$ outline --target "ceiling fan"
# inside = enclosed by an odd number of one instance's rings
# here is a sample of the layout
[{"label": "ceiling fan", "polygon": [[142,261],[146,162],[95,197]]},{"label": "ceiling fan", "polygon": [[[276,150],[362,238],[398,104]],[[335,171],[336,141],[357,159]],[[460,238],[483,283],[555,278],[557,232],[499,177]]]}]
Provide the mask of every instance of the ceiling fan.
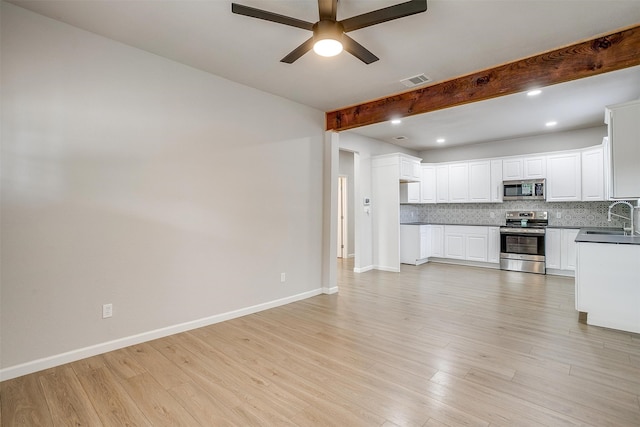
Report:
[{"label": "ceiling fan", "polygon": [[280,60],[290,64],[312,49],[321,56],[333,56],[339,54],[343,49],[367,64],[377,61],[378,57],[350,37],[346,33],[373,25],[427,11],[427,0],[413,0],[337,21],[337,6],[338,0],[318,0],[319,16],[319,21],[313,23],[255,8],[238,4],[232,2],[232,12],[238,14],[274,22],[307,30],[312,31],[314,35]]}]

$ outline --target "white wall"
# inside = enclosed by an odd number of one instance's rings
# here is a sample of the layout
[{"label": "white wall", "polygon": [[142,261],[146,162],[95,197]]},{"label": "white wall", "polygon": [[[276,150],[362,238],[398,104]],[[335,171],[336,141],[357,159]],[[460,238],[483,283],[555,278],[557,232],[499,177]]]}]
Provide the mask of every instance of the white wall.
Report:
[{"label": "white wall", "polygon": [[380,155],[400,152],[416,156],[417,152],[347,131],[339,134],[339,148],[357,153],[354,161],[355,187],[355,250],[354,271],[360,272],[372,269],[374,264],[373,257],[373,239],[372,216],[375,212],[368,215],[364,212],[363,199],[367,197],[371,198],[372,192],[371,157]]},{"label": "white wall", "polygon": [[[324,120],[323,113],[121,44],[4,3],[2,7],[2,172],[0,358],[5,378],[86,354],[113,340],[117,341],[192,322],[216,320],[216,316],[316,294],[321,289],[322,215]],[[114,318],[101,320],[101,305],[112,302]],[[280,283],[280,272],[286,272],[286,283]],[[66,352],[78,352],[55,359]]]},{"label": "white wall", "polygon": [[562,132],[556,132],[528,137],[504,140],[463,146],[458,146],[422,151],[418,157],[422,158],[423,163],[468,160],[516,155],[578,149],[601,144],[603,137],[607,135],[607,129],[604,125],[591,128]]}]

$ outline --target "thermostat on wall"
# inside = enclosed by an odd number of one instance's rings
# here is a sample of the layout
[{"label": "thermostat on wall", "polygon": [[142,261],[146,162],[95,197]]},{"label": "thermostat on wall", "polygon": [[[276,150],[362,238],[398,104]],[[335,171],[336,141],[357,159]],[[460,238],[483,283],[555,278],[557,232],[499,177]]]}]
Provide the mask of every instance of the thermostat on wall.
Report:
[{"label": "thermostat on wall", "polygon": [[364,199],[364,206],[369,206],[370,204],[370,198],[366,197]]}]

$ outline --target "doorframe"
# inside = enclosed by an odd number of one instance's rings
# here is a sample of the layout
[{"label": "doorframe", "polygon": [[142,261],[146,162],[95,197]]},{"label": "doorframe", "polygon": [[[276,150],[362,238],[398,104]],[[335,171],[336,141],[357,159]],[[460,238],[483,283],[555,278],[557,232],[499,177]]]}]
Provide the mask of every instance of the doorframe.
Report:
[{"label": "doorframe", "polygon": [[338,258],[348,258],[348,242],[349,238],[348,229],[348,175],[338,175],[338,203],[337,222],[338,240],[337,244]]}]

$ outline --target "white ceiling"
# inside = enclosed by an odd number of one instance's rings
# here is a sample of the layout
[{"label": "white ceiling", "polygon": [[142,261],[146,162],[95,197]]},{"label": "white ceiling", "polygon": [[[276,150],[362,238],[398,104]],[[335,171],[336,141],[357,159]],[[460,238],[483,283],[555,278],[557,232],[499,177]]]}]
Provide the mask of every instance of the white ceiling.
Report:
[{"label": "white ceiling", "polygon": [[[640,0],[428,0],[427,12],[348,33],[379,57],[379,61],[367,66],[346,52],[334,58],[321,58],[310,52],[291,65],[278,61],[310,36],[308,31],[233,14],[230,0],[9,0],[14,4],[98,34],[258,89],[325,111],[332,110],[407,90],[399,80],[423,73],[430,77],[434,83],[573,43],[640,22]],[[604,105],[640,98],[640,71],[622,73],[611,83],[605,77],[596,84],[577,84],[566,91],[559,86],[550,89],[521,109],[521,97],[516,95],[413,117],[391,131],[386,123],[357,130],[384,141],[401,134],[410,138],[403,145],[419,150],[432,147],[435,136],[443,135],[452,143],[468,143],[535,133],[540,123],[552,118],[559,121],[558,129],[593,126],[601,123]],[[239,3],[312,22],[317,21],[317,2],[313,0],[234,0]],[[398,3],[403,0],[339,0],[338,20]]]}]

